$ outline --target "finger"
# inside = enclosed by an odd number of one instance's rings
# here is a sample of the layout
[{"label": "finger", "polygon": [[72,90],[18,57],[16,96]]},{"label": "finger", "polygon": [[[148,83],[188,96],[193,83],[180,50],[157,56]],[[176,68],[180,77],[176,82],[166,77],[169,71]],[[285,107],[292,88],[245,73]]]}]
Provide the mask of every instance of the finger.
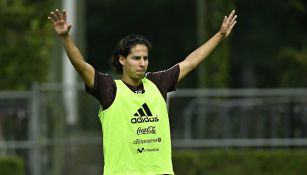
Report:
[{"label": "finger", "polygon": [[228,18],[227,25],[228,26],[232,25],[232,23],[236,20],[237,16],[236,14],[235,16],[233,12],[232,14],[230,14]]},{"label": "finger", "polygon": [[49,15],[48,18],[53,24],[55,22],[54,19],[52,19]]},{"label": "finger", "polygon": [[56,19],[55,15],[53,11],[51,11],[50,16],[50,17],[52,21],[56,21]]},{"label": "finger", "polygon": [[63,15],[62,15],[64,20],[66,21],[67,17],[67,14],[65,9],[63,9]]},{"label": "finger", "polygon": [[227,20],[227,16],[224,16],[223,23],[224,24],[226,24]]},{"label": "finger", "polygon": [[231,32],[233,27],[237,24],[237,21],[236,21],[230,26],[229,30],[229,34]]},{"label": "finger", "polygon": [[237,16],[236,14],[231,20],[230,24],[233,24],[234,22],[235,20],[236,22]]},{"label": "finger", "polygon": [[232,10],[228,17],[229,18],[233,18],[233,17],[235,14],[235,10]]},{"label": "finger", "polygon": [[229,14],[227,21],[227,25],[230,25],[233,18],[235,14],[235,10],[231,10],[233,11]]},{"label": "finger", "polygon": [[68,30],[70,30],[72,26],[72,25],[71,23],[68,27]]},{"label": "finger", "polygon": [[232,29],[235,25],[236,25],[237,21],[234,21],[231,26],[230,29],[231,31]]},{"label": "finger", "polygon": [[58,9],[56,9],[55,15],[57,19],[62,19],[62,15]]}]

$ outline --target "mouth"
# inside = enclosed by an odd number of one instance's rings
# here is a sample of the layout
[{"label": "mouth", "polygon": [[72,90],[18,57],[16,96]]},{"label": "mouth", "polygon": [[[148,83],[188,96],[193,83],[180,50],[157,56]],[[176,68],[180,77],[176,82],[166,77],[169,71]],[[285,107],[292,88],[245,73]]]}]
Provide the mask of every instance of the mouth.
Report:
[{"label": "mouth", "polygon": [[139,69],[141,70],[139,70],[135,71],[139,73],[143,73],[147,70],[143,69]]},{"label": "mouth", "polygon": [[145,70],[138,70],[137,72],[136,70],[136,75],[141,76],[139,77],[143,77],[145,74]]},{"label": "mouth", "polygon": [[140,76],[144,76],[145,72],[136,72],[136,74]]}]

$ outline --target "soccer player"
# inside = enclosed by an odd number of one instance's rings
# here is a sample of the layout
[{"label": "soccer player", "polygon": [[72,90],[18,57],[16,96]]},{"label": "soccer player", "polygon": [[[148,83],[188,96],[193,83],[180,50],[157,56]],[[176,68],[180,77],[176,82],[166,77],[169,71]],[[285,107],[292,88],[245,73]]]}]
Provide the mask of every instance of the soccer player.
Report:
[{"label": "soccer player", "polygon": [[145,175],[174,174],[172,165],[170,132],[166,101],[167,92],[174,91],[176,83],[180,81],[190,72],[198,66],[201,62],[205,60],[221,41],[229,35],[236,23],[237,16],[233,10],[228,16],[225,16],[219,31],[206,42],[190,54],[181,62],[166,70],[150,73],[146,73],[149,61],[149,52],[151,48],[151,43],[144,37],[136,34],[127,36],[119,41],[112,54],[111,64],[115,69],[116,73],[120,74],[120,79],[114,80],[108,75],[97,71],[89,64],[85,60],[73,41],[69,34],[71,26],[66,20],[67,15],[65,9],[61,12],[57,9],[47,18],[52,22],[55,32],[62,38],[66,52],[71,63],[82,78],[86,86],[86,91],[92,95],[100,102],[101,106],[98,115],[101,122],[103,132],[104,170],[104,175]]}]

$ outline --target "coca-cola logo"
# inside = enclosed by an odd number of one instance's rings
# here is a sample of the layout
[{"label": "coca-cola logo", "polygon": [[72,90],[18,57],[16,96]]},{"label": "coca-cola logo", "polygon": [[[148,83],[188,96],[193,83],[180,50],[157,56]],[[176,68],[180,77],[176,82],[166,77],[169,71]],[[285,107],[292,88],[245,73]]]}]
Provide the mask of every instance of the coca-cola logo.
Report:
[{"label": "coca-cola logo", "polygon": [[150,126],[146,128],[139,127],[137,130],[137,135],[148,134],[156,134],[156,126]]}]

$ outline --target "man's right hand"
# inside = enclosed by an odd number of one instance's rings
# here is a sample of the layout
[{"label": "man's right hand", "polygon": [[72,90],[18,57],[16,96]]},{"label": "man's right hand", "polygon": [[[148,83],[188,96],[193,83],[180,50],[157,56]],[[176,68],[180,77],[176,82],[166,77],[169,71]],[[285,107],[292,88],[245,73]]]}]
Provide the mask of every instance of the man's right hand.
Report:
[{"label": "man's right hand", "polygon": [[72,25],[67,23],[66,18],[67,20],[67,15],[65,9],[64,9],[62,13],[57,9],[56,8],[55,12],[52,11],[48,17],[48,19],[52,22],[54,29],[57,33],[60,36],[64,36],[68,35],[68,34],[70,30]]}]

